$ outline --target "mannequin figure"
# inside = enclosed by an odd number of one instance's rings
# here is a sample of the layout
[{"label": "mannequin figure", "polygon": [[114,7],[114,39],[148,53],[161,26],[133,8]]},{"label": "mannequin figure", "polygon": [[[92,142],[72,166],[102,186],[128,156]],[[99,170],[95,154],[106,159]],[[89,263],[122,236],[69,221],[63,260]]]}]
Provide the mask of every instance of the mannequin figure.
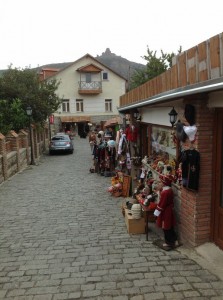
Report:
[{"label": "mannequin figure", "polygon": [[177,240],[177,236],[175,232],[174,227],[176,224],[176,222],[173,209],[174,209],[174,195],[171,186],[172,179],[167,176],[161,175],[159,176],[160,182],[159,186],[157,186],[157,189],[160,190],[160,200],[155,211],[154,210],[154,215],[157,216],[157,221],[156,219],[157,226],[163,229],[164,237],[165,241],[162,246],[166,250],[170,250],[176,247],[178,243]]}]

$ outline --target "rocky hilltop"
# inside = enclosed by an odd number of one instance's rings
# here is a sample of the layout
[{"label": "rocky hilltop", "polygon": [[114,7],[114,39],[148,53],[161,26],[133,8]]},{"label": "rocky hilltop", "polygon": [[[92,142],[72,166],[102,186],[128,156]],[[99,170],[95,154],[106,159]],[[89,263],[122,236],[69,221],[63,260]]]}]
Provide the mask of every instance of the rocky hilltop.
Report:
[{"label": "rocky hilltop", "polygon": [[[136,70],[145,68],[145,65],[133,62],[126,59],[111,52],[109,48],[108,48],[100,55],[98,55],[94,58],[96,59],[103,64],[113,70],[120,75],[128,80],[131,76],[135,69]],[[56,68],[61,69],[73,62],[64,62],[62,63],[55,63],[43,65],[37,68],[32,68],[38,70],[39,70],[43,68]],[[0,70],[0,76],[2,75],[1,74],[6,70]]]},{"label": "rocky hilltop", "polygon": [[145,67],[145,65],[133,62],[130,61],[126,59],[111,52],[109,48],[107,48],[105,52],[104,52],[99,56],[98,54],[95,58],[99,61],[113,70],[128,80],[131,76],[134,70],[140,69],[144,69]]}]

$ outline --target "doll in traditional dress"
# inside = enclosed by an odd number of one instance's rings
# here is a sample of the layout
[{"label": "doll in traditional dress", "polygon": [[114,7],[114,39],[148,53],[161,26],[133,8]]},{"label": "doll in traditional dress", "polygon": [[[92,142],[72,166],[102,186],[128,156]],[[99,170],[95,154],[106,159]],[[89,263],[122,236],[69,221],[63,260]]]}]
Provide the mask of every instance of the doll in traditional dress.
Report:
[{"label": "doll in traditional dress", "polygon": [[173,191],[171,187],[172,177],[165,176],[163,175],[159,175],[160,183],[158,187],[157,185],[157,189],[160,190],[160,199],[156,209],[154,212],[154,215],[157,216],[157,221],[156,219],[157,226],[163,229],[165,242],[163,243],[162,248],[166,250],[170,250],[174,248],[178,245],[177,238],[177,236],[174,228],[176,224],[176,221],[173,209],[174,209],[174,196]]}]

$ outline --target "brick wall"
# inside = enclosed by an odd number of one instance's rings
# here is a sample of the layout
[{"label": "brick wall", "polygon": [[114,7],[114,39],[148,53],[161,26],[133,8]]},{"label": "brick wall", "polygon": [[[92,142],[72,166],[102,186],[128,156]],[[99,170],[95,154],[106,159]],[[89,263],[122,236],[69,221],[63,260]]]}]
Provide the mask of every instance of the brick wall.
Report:
[{"label": "brick wall", "polygon": [[192,191],[182,188],[181,195],[180,230],[184,243],[193,246],[197,246],[206,242],[210,241],[211,217],[212,178],[213,170],[213,159],[212,155],[213,151],[213,127],[214,115],[213,111],[207,108],[207,99],[201,96],[200,99],[193,100],[192,102],[186,102],[195,106],[196,114],[196,124],[198,129],[196,146],[200,154],[200,167],[201,165],[199,180],[199,188],[197,192]]}]

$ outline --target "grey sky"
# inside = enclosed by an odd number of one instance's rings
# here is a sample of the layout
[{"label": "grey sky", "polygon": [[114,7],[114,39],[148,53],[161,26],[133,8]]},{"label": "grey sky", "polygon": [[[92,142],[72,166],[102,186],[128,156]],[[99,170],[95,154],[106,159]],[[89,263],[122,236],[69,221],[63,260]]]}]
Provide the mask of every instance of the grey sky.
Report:
[{"label": "grey sky", "polygon": [[114,0],[110,1],[100,0],[8,0],[0,0],[0,39],[1,43],[0,58],[0,69],[5,69],[12,63],[13,67],[24,68],[52,63],[73,62],[87,53],[93,56],[100,55],[107,47],[114,53],[134,62],[145,63],[141,56],[146,55],[147,44],[152,51],[177,52],[180,46],[186,50],[213,36],[223,32],[223,0],[206,1],[200,0],[189,0],[185,1],[177,0]]}]

